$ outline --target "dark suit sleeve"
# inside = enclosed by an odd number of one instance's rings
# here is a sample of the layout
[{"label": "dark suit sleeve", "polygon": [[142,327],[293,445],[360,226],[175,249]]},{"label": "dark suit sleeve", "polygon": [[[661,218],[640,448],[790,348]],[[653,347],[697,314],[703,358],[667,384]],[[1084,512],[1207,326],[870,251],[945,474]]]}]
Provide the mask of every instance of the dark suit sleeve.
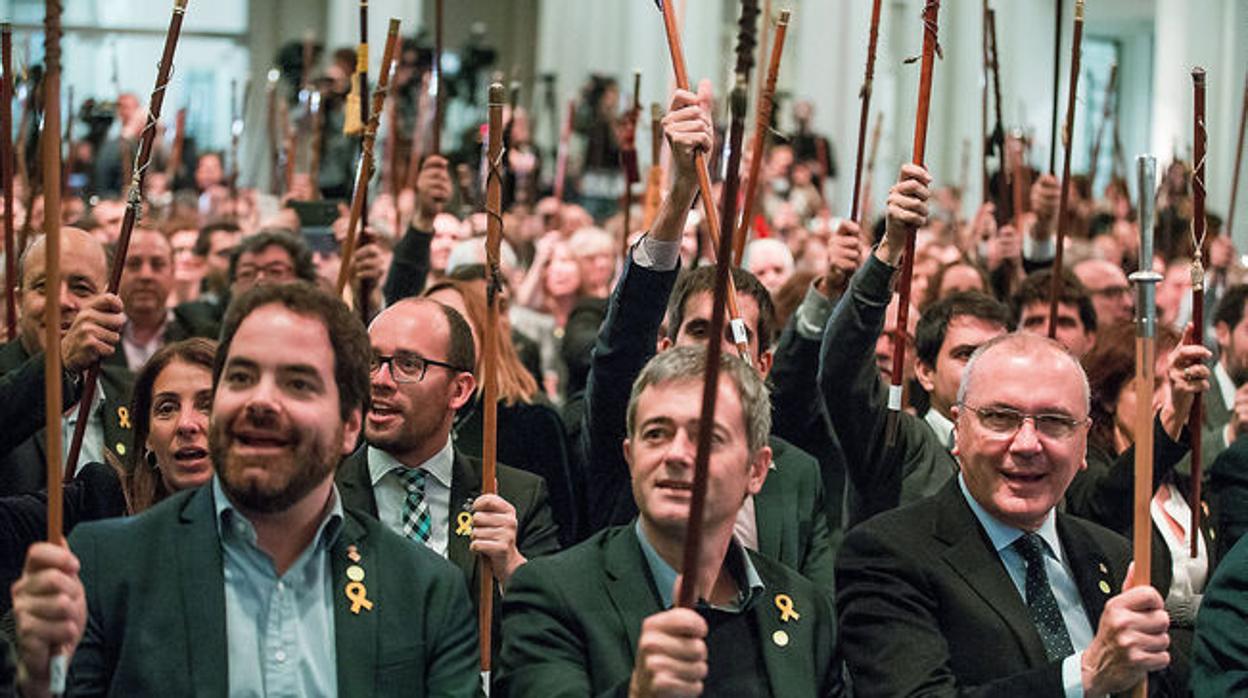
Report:
[{"label": "dark suit sleeve", "polygon": [[1193,666],[1191,689],[1196,698],[1218,698],[1248,694],[1248,618],[1248,542],[1241,540],[1222,562],[1206,590],[1197,619],[1193,655]]},{"label": "dark suit sleeve", "polygon": [[[4,455],[36,433],[45,426],[46,407],[44,389],[45,360],[41,352],[27,358],[19,367],[0,375],[0,427],[0,455]],[[77,396],[71,381],[63,381],[62,404],[68,406],[76,402]]]},{"label": "dark suit sleeve", "polygon": [[526,502],[513,503],[519,513],[523,513],[523,518],[517,521],[517,547],[526,560],[555,552],[560,549],[558,529],[554,521],[547,493],[545,480],[538,479],[529,490]]},{"label": "dark suit sleeve", "polygon": [[108,553],[101,544],[97,532],[89,528],[75,530],[70,536],[69,543],[70,547],[81,563],[80,575],[84,588],[87,607],[87,621],[84,634],[73,655],[67,684],[67,695],[75,696],[103,696],[108,693],[117,661],[116,648],[109,645],[103,625],[102,610],[103,598],[100,586],[100,566]]},{"label": "dark suit sleeve", "polygon": [[824,503],[825,493],[822,481],[812,469],[811,475],[803,485],[803,491],[812,492],[813,503],[809,508],[803,506],[799,514],[803,517],[809,516],[810,534],[806,540],[799,572],[816,585],[830,599],[834,598],[835,582],[835,558],[836,546],[833,535],[828,524]]},{"label": "dark suit sleeve", "polygon": [[1054,663],[978,687],[959,686],[952,669],[950,650],[939,624],[940,605],[930,573],[915,562],[913,552],[902,549],[888,532],[869,524],[849,531],[837,562],[839,638],[856,696],[863,698],[921,695],[926,696],[962,696],[1014,698],[1025,696],[1062,696],[1061,663]]},{"label": "dark suit sleeve", "polygon": [[479,656],[477,637],[477,619],[467,595],[467,591],[459,572],[449,565],[437,567],[437,578],[431,587],[424,608],[425,616],[424,623],[427,665],[425,675],[425,695],[467,698],[478,696]]},{"label": "dark suit sleeve", "polygon": [[[496,694],[513,698],[581,698],[592,695],[591,660],[584,643],[584,634],[570,612],[572,607],[561,592],[557,579],[552,579],[551,570],[540,561],[520,567],[511,580],[503,605],[502,635],[503,643],[499,654],[495,687]],[[623,698],[629,694],[626,680],[597,696]]]},{"label": "dark suit sleeve", "polygon": [[404,298],[418,296],[423,292],[430,268],[430,247],[432,239],[432,233],[409,228],[403,238],[395,245],[391,263],[383,289],[386,305],[391,305]]},{"label": "dark suit sleeve", "polygon": [[[1135,454],[1134,445],[1111,461],[1105,458],[1095,458],[1089,452],[1088,467],[1076,474],[1065,494],[1068,513],[1087,519],[1120,533],[1131,530],[1133,518],[1133,498],[1135,478],[1134,464]],[[1154,419],[1154,477],[1152,488],[1156,490],[1187,452],[1188,435],[1186,427],[1177,442],[1171,439],[1164,429],[1159,416]]]},{"label": "dark suit sleeve", "polygon": [[677,275],[677,270],[658,272],[636,265],[630,256],[611,296],[592,356],[585,398],[585,424],[582,430],[583,450],[587,457],[585,482],[587,519],[581,532],[581,538],[609,526],[627,523],[637,512],[629,485],[628,467],[622,453],[622,442],[626,435],[626,412],[632,383],[645,364],[655,353],[658,333],[666,305]]}]

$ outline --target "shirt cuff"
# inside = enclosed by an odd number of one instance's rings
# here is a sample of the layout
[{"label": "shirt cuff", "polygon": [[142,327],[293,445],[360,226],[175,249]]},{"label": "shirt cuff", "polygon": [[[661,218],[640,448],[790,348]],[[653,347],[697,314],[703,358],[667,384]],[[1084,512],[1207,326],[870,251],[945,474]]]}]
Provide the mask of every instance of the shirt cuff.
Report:
[{"label": "shirt cuff", "polygon": [[1083,650],[1064,658],[1062,665],[1062,684],[1065,698],[1084,698],[1085,693],[1082,682],[1082,671],[1081,666]]},{"label": "shirt cuff", "polygon": [[676,269],[678,263],[681,244],[679,240],[675,241],[661,241],[650,238],[647,232],[636,244],[633,249],[633,261],[639,266],[656,271],[670,271]]},{"label": "shirt cuff", "polygon": [[1023,237],[1022,244],[1023,257],[1027,260],[1033,262],[1043,262],[1052,261],[1056,256],[1056,236],[1052,235],[1042,240],[1038,240],[1029,232]]},{"label": "shirt cuff", "polygon": [[803,300],[795,312],[796,316],[795,328],[798,335],[804,339],[820,341],[828,319],[834,307],[834,303],[817,290],[812,283]]}]

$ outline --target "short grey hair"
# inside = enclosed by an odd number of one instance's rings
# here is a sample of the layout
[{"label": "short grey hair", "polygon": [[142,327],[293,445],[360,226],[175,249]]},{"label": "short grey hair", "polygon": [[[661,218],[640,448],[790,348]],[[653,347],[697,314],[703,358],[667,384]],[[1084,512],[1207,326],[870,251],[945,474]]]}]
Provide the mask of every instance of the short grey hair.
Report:
[{"label": "short grey hair", "polygon": [[[745,419],[747,444],[751,457],[767,444],[771,428],[771,407],[769,391],[758,371],[736,356],[724,354],[721,361],[720,375],[729,377],[737,390]],[[644,366],[633,385],[627,409],[627,432],[631,438],[636,427],[637,406],[641,395],[646,388],[685,380],[703,381],[706,369],[707,351],[705,347],[678,346],[659,353]]]},{"label": "short grey hair", "polygon": [[1090,388],[1086,373],[1078,360],[1060,343],[1043,335],[1019,330],[1011,333],[1000,335],[983,344],[976,349],[968,361],[962,376],[957,395],[957,404],[961,405],[965,403],[973,375],[982,356],[998,347],[1022,354],[1037,354],[1045,352],[1051,352],[1066,358],[1074,368],[1080,378],[1085,415],[1090,414]]}]

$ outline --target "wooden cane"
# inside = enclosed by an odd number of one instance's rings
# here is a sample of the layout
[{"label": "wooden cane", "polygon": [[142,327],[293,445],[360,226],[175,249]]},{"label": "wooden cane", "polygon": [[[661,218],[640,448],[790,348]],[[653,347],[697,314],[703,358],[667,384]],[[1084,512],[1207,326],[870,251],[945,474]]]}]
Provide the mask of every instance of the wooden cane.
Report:
[{"label": "wooden cane", "polygon": [[0,79],[0,177],[2,181],[4,210],[3,214],[5,261],[6,341],[12,341],[16,336],[16,259],[20,254],[15,239],[13,208],[14,200],[14,148],[12,136],[12,112],[11,108],[13,88],[12,71],[12,27],[9,22],[0,24],[0,61],[4,75]]},{"label": "wooden cane", "polygon": [[1062,20],[1064,0],[1055,0],[1055,21],[1053,51],[1053,93],[1051,115],[1050,144],[1048,171],[1050,175],[1054,175],[1057,149],[1057,132],[1060,86]]},{"label": "wooden cane", "polygon": [[1248,123],[1248,72],[1245,77],[1243,96],[1235,157],[1235,164],[1233,174],[1226,230],[1226,237],[1233,240],[1232,233],[1235,216],[1237,195],[1244,148],[1245,134],[1245,128]]},{"label": "wooden cane", "polygon": [[[141,211],[143,183],[151,162],[153,145],[163,102],[165,97],[188,0],[174,0],[174,5],[158,69],[155,86],[150,97],[148,113],[144,128],[139,137],[138,151],[130,179],[127,200],[108,281],[107,292],[115,294],[118,290],[125,265],[131,234]],[[101,367],[98,362],[87,369],[82,385],[82,395],[78,403],[78,417],[71,440],[65,467],[65,480],[73,480],[86,428],[90,421],[90,413]]]},{"label": "wooden cane", "polygon": [[[672,3],[661,0],[656,0],[662,12],[677,88],[689,92],[690,87],[676,15]],[[721,225],[715,207],[709,170],[704,153],[696,152],[695,157],[695,167],[706,220],[708,235],[713,248],[720,249]],[[733,341],[741,358],[752,364],[748,346],[748,335],[737,306],[735,285],[730,277],[728,281],[730,293],[726,296]],[[730,220],[727,230],[732,231],[733,227]],[[731,245],[728,249],[731,255]]]},{"label": "wooden cane", "polygon": [[[915,248],[915,230],[910,230],[907,236],[898,285],[899,303],[896,316],[896,327],[894,335],[892,376],[888,394],[888,412],[886,424],[886,442],[890,447],[895,444],[898,420],[903,404],[903,372],[906,344]],[[932,83],[938,39],[938,14],[941,0],[926,0],[923,18],[924,34],[918,101],[913,142],[913,164],[924,167]]]},{"label": "wooden cane", "polygon": [[[752,137],[750,166],[746,182],[742,216],[739,229],[734,239],[733,266],[740,266],[752,227],[763,158],[765,154],[767,136],[770,129],[774,103],[774,97],[784,44],[791,16],[790,9],[783,9],[779,16],[766,77],[759,89],[754,132]],[[861,167],[862,145],[860,141],[859,148],[859,167]],[[763,35],[767,36],[766,23],[768,18],[764,17]],[[877,8],[881,0],[876,0]]]},{"label": "wooden cane", "polygon": [[[340,268],[335,287],[337,295],[341,296],[351,276],[350,271],[366,204],[367,182],[372,176],[374,164],[374,147],[381,114],[389,88],[389,80],[399,32],[400,20],[391,17],[384,48],[378,82],[372,95],[370,116],[365,125],[362,141],[361,157],[358,165],[348,221],[347,235],[342,247]],[[357,308],[361,304],[357,298]]]},{"label": "wooden cane", "polygon": [[[1192,69],[1194,107],[1193,112],[1193,150],[1194,169],[1192,178],[1193,204],[1192,233],[1193,237],[1192,288],[1192,310],[1193,344],[1204,345],[1204,266],[1206,227],[1206,160],[1207,130],[1205,100],[1206,88],[1206,72],[1199,66]],[[1202,464],[1201,434],[1203,415],[1202,393],[1194,397],[1189,420],[1191,454],[1190,531],[1190,557],[1197,558],[1202,510]]]},{"label": "wooden cane", "polygon": [[444,9],[443,0],[435,0],[435,42],[432,66],[432,87],[434,91],[433,121],[431,129],[430,150],[431,154],[441,154],[441,137],[442,125],[445,103],[442,62],[444,47]]},{"label": "wooden cane", "polygon": [[624,180],[624,189],[621,199],[621,205],[623,221],[623,232],[620,243],[621,256],[626,258],[628,251],[628,240],[632,229],[633,185],[640,180],[638,157],[636,138],[637,126],[642,114],[640,91],[641,71],[634,71],[634,80],[633,101],[624,119],[620,141],[620,164]]},{"label": "wooden cane", "polygon": [[1102,119],[1097,128],[1093,141],[1089,163],[1088,179],[1090,187],[1095,187],[1104,132],[1113,119],[1114,107],[1113,102],[1116,91],[1117,75],[1117,64],[1111,64],[1110,73],[1103,100]]},{"label": "wooden cane", "polygon": [[1063,142],[1065,147],[1055,246],[1055,253],[1050,290],[1048,337],[1055,340],[1057,330],[1059,302],[1064,277],[1062,273],[1066,225],[1071,185],[1071,171],[1073,132],[1076,109],[1076,98],[1081,56],[1081,43],[1084,19],[1084,0],[1076,0],[1074,26],[1072,37],[1072,55],[1066,115],[1063,133]]},{"label": "wooden cane", "polygon": [[[486,254],[487,294],[487,318],[482,331],[483,355],[482,359],[483,385],[482,493],[496,494],[498,378],[500,319],[499,294],[502,289],[500,252],[503,228],[502,209],[502,114],[505,96],[503,84],[496,82],[490,85],[488,101],[489,125],[487,147],[486,215],[487,219]],[[488,559],[483,555],[478,559],[480,580],[478,625],[481,669],[487,679],[491,668],[491,642],[493,610],[493,574]]]}]

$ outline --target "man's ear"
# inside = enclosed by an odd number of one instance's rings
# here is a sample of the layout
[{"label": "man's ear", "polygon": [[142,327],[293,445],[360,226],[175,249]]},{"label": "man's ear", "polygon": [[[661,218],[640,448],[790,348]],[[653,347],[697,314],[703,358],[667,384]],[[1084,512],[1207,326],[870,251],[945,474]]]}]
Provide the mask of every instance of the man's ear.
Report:
[{"label": "man's ear", "polygon": [[758,359],[759,363],[759,371],[764,379],[768,376],[770,370],[774,362],[774,353],[769,349],[764,351],[760,354]]},{"label": "man's ear", "polygon": [[362,428],[362,409],[358,408],[353,410],[344,423],[343,436],[340,453],[345,456],[353,452],[358,442]]},{"label": "man's ear", "polygon": [[660,353],[672,347],[675,343],[665,334],[661,335],[656,343],[656,352]]},{"label": "man's ear", "polygon": [[768,446],[762,446],[755,454],[749,466],[750,470],[747,488],[749,494],[757,494],[761,489],[770,470],[773,458],[772,449]]},{"label": "man's ear", "polygon": [[915,359],[915,376],[921,385],[927,392],[931,393],[934,389],[935,371],[935,367],[928,367],[925,361]]},{"label": "man's ear", "polygon": [[452,390],[448,407],[453,411],[457,411],[471,400],[476,387],[475,377],[471,373],[463,372],[457,374],[452,384]]},{"label": "man's ear", "polygon": [[1230,328],[1226,322],[1217,322],[1214,327],[1216,341],[1219,347],[1226,348],[1230,343],[1230,336],[1231,332]]}]

